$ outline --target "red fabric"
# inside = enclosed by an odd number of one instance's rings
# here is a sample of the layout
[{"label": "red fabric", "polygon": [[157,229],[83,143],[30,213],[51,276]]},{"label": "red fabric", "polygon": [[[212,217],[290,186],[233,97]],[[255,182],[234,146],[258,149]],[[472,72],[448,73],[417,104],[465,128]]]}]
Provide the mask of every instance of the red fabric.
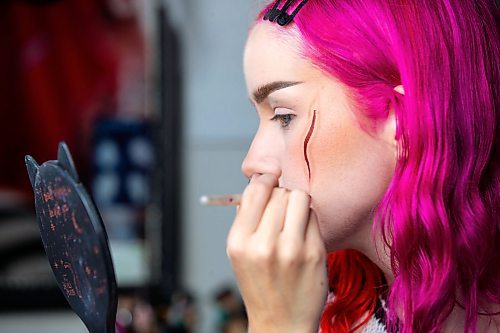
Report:
[{"label": "red fabric", "polygon": [[117,70],[117,57],[113,50],[109,33],[111,16],[106,16],[104,0],[64,0],[51,5],[31,5],[22,1],[3,2],[0,6],[0,107],[1,114],[0,129],[0,189],[15,189],[27,192],[31,190],[24,163],[24,154],[32,154],[39,163],[49,159],[56,159],[57,145],[61,139],[67,142],[78,165],[83,162],[88,144],[91,123],[97,115],[114,111]]}]

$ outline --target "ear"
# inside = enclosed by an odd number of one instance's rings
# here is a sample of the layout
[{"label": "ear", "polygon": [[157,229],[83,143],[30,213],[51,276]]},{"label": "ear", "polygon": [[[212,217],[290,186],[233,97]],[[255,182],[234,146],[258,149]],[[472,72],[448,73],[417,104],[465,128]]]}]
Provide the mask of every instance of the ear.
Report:
[{"label": "ear", "polygon": [[395,87],[392,89],[402,95],[405,95],[404,87],[401,85],[399,85]]}]

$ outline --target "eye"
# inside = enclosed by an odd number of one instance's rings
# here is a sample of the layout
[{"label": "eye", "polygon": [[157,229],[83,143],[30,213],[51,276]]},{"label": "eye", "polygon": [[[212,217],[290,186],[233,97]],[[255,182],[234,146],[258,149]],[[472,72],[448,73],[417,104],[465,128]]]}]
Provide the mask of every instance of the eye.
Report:
[{"label": "eye", "polygon": [[271,119],[271,121],[279,121],[282,128],[288,128],[293,119],[296,115],[292,114],[275,114]]}]

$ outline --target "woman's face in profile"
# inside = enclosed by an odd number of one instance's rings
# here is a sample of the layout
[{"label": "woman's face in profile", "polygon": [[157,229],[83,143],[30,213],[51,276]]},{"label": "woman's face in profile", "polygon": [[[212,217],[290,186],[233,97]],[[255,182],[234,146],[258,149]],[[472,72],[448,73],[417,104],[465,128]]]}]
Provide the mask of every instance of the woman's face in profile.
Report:
[{"label": "woman's face in profile", "polygon": [[242,166],[243,173],[248,177],[256,173],[274,173],[280,178],[280,187],[305,190],[312,196],[312,208],[318,216],[322,235],[328,250],[343,248],[357,248],[366,242],[366,231],[371,229],[372,213],[392,178],[395,160],[394,133],[388,120],[384,130],[370,134],[361,129],[353,112],[353,107],[346,94],[346,88],[331,76],[321,71],[308,60],[301,57],[299,39],[283,32],[283,27],[264,21],[255,25],[250,32],[244,54],[244,72],[249,96],[257,111],[260,122],[258,130]]}]

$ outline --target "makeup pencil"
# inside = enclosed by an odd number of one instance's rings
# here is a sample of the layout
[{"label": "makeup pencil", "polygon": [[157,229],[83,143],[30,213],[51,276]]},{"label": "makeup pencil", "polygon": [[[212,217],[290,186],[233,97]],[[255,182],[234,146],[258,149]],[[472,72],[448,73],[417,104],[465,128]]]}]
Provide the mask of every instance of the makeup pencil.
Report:
[{"label": "makeup pencil", "polygon": [[240,204],[241,200],[241,194],[232,194],[228,195],[205,195],[200,198],[200,203],[204,205],[217,206],[227,206],[231,205],[235,206]]}]

